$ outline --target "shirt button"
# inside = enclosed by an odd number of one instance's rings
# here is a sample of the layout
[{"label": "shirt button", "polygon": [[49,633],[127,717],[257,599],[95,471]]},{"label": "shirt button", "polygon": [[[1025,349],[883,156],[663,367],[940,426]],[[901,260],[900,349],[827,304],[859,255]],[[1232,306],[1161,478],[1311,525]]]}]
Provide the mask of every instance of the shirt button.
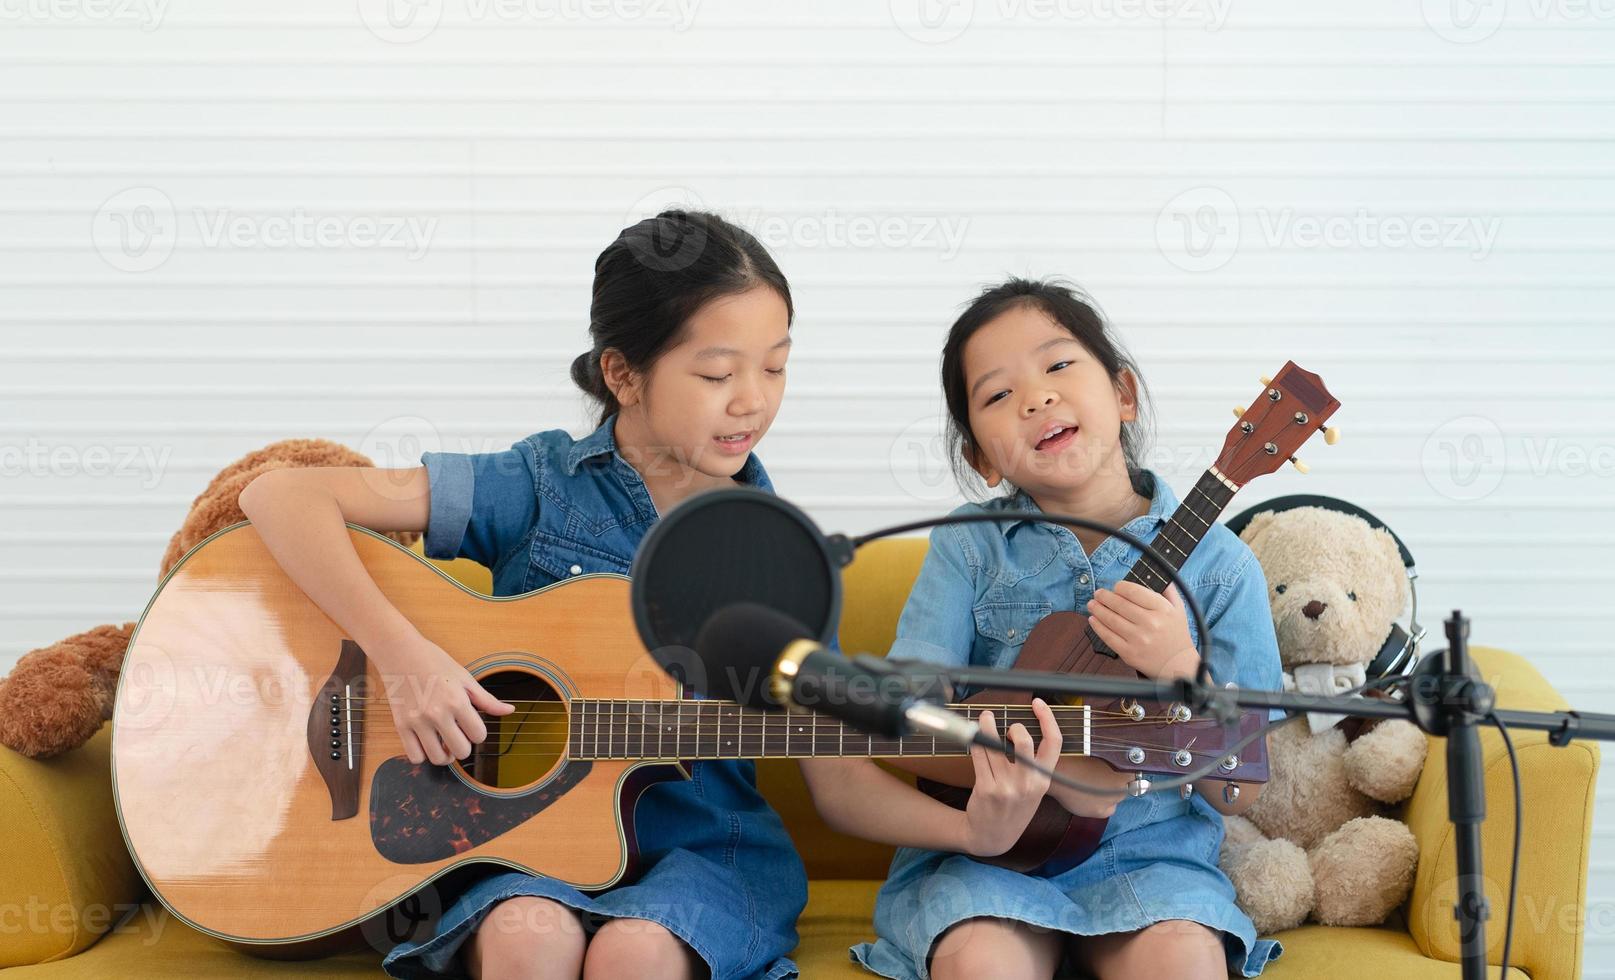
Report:
[{"label": "shirt button", "polygon": [[580,565],[575,564],[570,567],[570,573],[573,575],[581,574],[582,570]]},{"label": "shirt button", "polygon": [[1016,629],[1012,628],[1007,631],[1008,637],[1013,638],[1016,636]]},{"label": "shirt button", "polygon": [[1086,572],[1079,577],[1079,583],[1084,585],[1088,584],[1090,580],[1090,576]]}]

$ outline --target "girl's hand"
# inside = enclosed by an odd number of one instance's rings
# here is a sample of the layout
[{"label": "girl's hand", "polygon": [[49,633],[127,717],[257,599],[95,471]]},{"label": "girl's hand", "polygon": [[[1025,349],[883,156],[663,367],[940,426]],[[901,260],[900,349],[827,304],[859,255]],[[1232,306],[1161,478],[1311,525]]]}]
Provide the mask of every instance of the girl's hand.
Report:
[{"label": "girl's hand", "polygon": [[[965,809],[967,853],[980,857],[1002,854],[1014,844],[1025,830],[1050,785],[1050,779],[1027,765],[1014,763],[1000,752],[976,745],[970,750],[975,772],[975,783]],[[1034,699],[1031,705],[1040,725],[1041,739],[1034,754],[1032,740],[1025,726],[1019,723],[1010,726],[1007,737],[1017,754],[1034,758],[1044,767],[1051,768],[1059,761],[1062,736],[1051,710],[1042,699]],[[996,725],[991,711],[983,710],[978,719],[982,731],[997,735]]]},{"label": "girl's hand", "polygon": [[407,759],[417,765],[428,759],[439,766],[470,757],[473,743],[485,741],[488,732],[477,709],[499,717],[515,711],[514,706],[498,700],[478,683],[467,670],[434,643],[419,634],[389,652],[390,670],[381,675],[388,702]]},{"label": "girl's hand", "polygon": [[1048,794],[1073,815],[1094,818],[1109,818],[1120,801],[1126,797],[1126,785],[1132,778],[1131,774],[1118,771],[1102,759],[1089,756],[1068,756],[1060,760],[1057,772],[1091,787],[1111,789],[1110,793],[1092,793],[1052,782]]},{"label": "girl's hand", "polygon": [[1096,634],[1125,662],[1146,677],[1159,679],[1194,676],[1200,660],[1190,635],[1185,608],[1174,583],[1162,594],[1136,583],[1121,580],[1115,590],[1097,589],[1088,607],[1089,622]]}]

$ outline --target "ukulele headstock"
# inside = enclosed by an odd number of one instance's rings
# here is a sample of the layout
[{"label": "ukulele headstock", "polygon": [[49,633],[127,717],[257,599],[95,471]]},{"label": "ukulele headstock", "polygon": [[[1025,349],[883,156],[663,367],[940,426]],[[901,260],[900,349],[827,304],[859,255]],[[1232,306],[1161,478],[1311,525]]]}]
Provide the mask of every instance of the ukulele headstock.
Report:
[{"label": "ukulele headstock", "polygon": [[1272,379],[1263,378],[1264,390],[1248,407],[1233,409],[1239,421],[1230,429],[1215,465],[1224,476],[1241,486],[1258,476],[1273,473],[1285,462],[1292,462],[1304,474],[1307,467],[1293,455],[1315,432],[1324,431],[1326,443],[1332,445],[1338,440],[1338,431],[1323,425],[1341,404],[1328,390],[1320,377],[1299,367],[1288,360]]},{"label": "ukulele headstock", "polygon": [[[1177,713],[1183,708],[1123,699],[1116,708],[1095,708],[1090,753],[1120,772],[1140,772],[1155,776],[1176,776],[1195,770],[1223,754],[1224,760],[1212,773],[1198,778],[1223,781],[1266,782],[1269,776],[1265,738],[1257,738],[1230,754],[1228,748],[1264,726],[1268,709],[1249,709],[1242,712],[1236,729],[1226,729],[1213,717],[1198,718]],[[1139,720],[1139,708],[1146,709]]]}]

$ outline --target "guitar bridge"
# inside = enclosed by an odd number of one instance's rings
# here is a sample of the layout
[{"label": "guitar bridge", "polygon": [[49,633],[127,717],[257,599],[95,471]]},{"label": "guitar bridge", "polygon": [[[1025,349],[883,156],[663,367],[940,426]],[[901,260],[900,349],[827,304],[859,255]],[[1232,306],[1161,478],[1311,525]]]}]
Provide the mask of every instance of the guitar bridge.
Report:
[{"label": "guitar bridge", "polygon": [[363,743],[355,736],[362,726],[366,702],[363,698],[366,662],[362,649],[351,640],[343,640],[334,672],[317,692],[310,709],[307,732],[310,753],[331,798],[333,821],[354,817],[358,811],[360,766]]}]

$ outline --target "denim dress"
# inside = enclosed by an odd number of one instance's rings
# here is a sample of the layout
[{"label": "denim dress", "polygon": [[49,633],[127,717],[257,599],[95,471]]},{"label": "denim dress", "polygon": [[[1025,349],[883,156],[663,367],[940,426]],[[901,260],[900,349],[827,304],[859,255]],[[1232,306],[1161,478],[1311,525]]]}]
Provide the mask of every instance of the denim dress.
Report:
[{"label": "denim dress", "polygon": [[[876,941],[851,947],[852,958],[874,973],[901,980],[927,977],[933,944],[949,927],[972,917],[1004,918],[1080,936],[1139,930],[1162,920],[1190,919],[1220,932],[1231,973],[1254,977],[1283,950],[1278,941],[1258,939],[1251,919],[1236,906],[1233,886],[1216,863],[1224,833],[1223,816],[1196,792],[1186,801],[1173,789],[1120,800],[1092,856],[1072,869],[1047,877],[1008,870],[954,853],[900,847],[878,896],[875,914]],[[926,559],[899,621],[891,658],[912,658],[954,666],[1010,667],[1038,620],[1055,611],[1084,611],[1096,588],[1115,588],[1141,553],[1114,536],[1087,555],[1070,529],[1040,521],[942,526],[933,530]],[[1280,690],[1281,666],[1264,573],[1248,547],[1221,523],[1215,523],[1179,570],[1206,614],[1213,641],[1205,652],[1214,682]],[[1125,524],[1123,529],[1149,543],[1179,504],[1171,488],[1151,470],[1138,473],[1139,492],[1152,494],[1150,512]],[[967,505],[955,513],[1037,510],[1025,493]],[[1198,649],[1201,643],[1191,615],[1188,623]]]},{"label": "denim dress", "polygon": [[[713,980],[795,977],[798,969],[787,956],[797,943],[796,923],[808,897],[805,869],[781,821],[759,793],[751,760],[701,760],[690,763],[690,778],[658,782],[641,795],[634,816],[643,874],[632,882],[589,894],[546,876],[500,870],[474,883],[453,899],[427,940],[395,946],[382,962],[388,975],[401,978],[466,976],[458,950],[494,904],[518,896],[546,897],[578,911],[590,935],[612,917],[656,921],[686,943],[708,964]],[[430,513],[423,550],[432,559],[471,558],[492,569],[495,595],[518,595],[585,573],[627,573],[638,545],[658,514],[640,475],[616,450],[613,415],[592,434],[576,442],[562,429],[533,434],[506,451],[480,454],[424,453],[422,460],[430,479]],[[770,491],[773,487],[756,455],[750,455],[735,480]]]}]

